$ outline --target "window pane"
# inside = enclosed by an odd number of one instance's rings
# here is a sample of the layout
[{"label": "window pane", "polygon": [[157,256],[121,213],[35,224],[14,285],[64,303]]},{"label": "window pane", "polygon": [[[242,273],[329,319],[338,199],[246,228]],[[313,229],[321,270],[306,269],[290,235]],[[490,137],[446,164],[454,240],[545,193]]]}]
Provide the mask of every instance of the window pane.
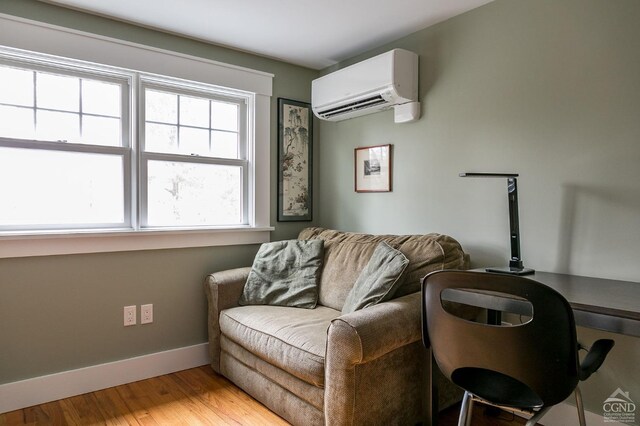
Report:
[{"label": "window pane", "polygon": [[157,152],[174,153],[178,151],[177,136],[177,126],[150,123],[146,123],[145,130],[145,151]]},{"label": "window pane", "polygon": [[95,145],[118,146],[122,146],[121,141],[121,134],[120,119],[114,118],[97,117],[84,115],[82,119],[82,143]]},{"label": "window pane", "polygon": [[92,80],[82,79],[82,98],[83,112],[92,114],[107,115],[117,117],[121,117],[121,90],[120,85]]},{"label": "window pane", "polygon": [[37,108],[43,108],[79,112],[79,78],[42,73],[36,73],[36,84]]},{"label": "window pane", "polygon": [[173,124],[177,124],[177,105],[178,99],[177,95],[146,89],[145,92],[146,115],[145,120]]},{"label": "window pane", "polygon": [[13,68],[4,66],[0,66],[0,103],[28,106],[33,106],[34,97],[33,96],[33,72],[31,71]]},{"label": "window pane", "polygon": [[241,190],[242,186],[241,167],[190,163],[155,161],[148,161],[148,225],[153,226],[174,226],[225,225],[240,224],[242,220]]},{"label": "window pane", "polygon": [[80,142],[79,119],[79,114],[47,111],[38,110],[36,114],[36,127],[37,139],[48,141],[57,141]]},{"label": "window pane", "polygon": [[0,225],[35,225],[124,223],[123,162],[121,156],[7,148],[0,148],[0,197],[2,204],[0,211]]},{"label": "window pane", "polygon": [[238,137],[237,133],[230,132],[212,131],[211,134],[211,152],[214,157],[229,158],[238,159]]},{"label": "window pane", "polygon": [[180,124],[200,127],[209,128],[209,101],[205,99],[184,96],[180,96]]},{"label": "window pane", "polygon": [[209,155],[209,130],[190,128],[184,127],[180,127],[179,149],[180,152],[186,154],[190,154]]},{"label": "window pane", "polygon": [[34,128],[34,114],[33,109],[27,108],[3,106],[0,106],[0,136],[2,137],[26,139],[35,139]]},{"label": "window pane", "polygon": [[212,101],[211,106],[211,127],[214,129],[234,131],[238,131],[238,105],[234,104]]}]

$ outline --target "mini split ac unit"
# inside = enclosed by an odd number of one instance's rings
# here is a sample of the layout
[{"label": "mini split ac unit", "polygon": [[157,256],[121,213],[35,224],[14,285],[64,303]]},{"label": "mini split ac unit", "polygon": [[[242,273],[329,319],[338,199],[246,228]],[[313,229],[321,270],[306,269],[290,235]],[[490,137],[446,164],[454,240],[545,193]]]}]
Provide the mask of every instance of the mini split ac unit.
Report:
[{"label": "mini split ac unit", "polygon": [[394,106],[396,123],[413,121],[419,118],[420,113],[418,98],[418,55],[403,49],[395,49],[321,77],[312,81],[312,108],[315,115],[324,120],[338,121],[386,110]]}]

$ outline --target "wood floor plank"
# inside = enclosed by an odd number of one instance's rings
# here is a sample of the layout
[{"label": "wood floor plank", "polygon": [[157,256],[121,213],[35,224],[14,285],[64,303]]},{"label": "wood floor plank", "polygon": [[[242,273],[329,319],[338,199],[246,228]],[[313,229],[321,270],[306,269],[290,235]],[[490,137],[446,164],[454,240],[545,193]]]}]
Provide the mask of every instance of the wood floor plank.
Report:
[{"label": "wood floor plank", "polygon": [[[202,370],[194,369],[182,372],[175,373],[175,382],[183,389],[191,388],[195,391],[190,396],[199,400],[202,405],[206,406],[225,422],[223,424],[234,425],[247,424],[251,415],[245,406],[237,403],[234,396],[228,392],[229,385],[233,386],[223,378],[213,376],[213,372],[209,375],[204,374]],[[252,407],[259,409],[259,405],[254,402]]]},{"label": "wood floor plank", "polygon": [[[176,425],[195,426],[199,425],[230,426],[283,426],[289,424],[225,378],[213,372],[209,365],[132,383],[6,413],[0,415],[0,426],[38,426],[42,425],[67,426],[101,425],[118,426],[159,426]],[[497,416],[487,416],[481,407],[474,407],[473,425],[484,426],[502,426],[524,424],[523,420],[505,412]],[[456,425],[459,405],[451,408],[440,414],[439,421],[442,426]]]},{"label": "wood floor plank", "polygon": [[209,366],[196,369],[186,370],[175,374],[179,384],[183,382],[183,388],[197,389],[196,397],[208,406],[214,407],[216,412],[232,425],[287,425],[285,421],[231,383],[225,378],[214,373]]},{"label": "wood floor plank", "polygon": [[222,412],[214,407],[206,403],[200,396],[200,392],[191,388],[180,379],[175,373],[161,378],[169,390],[174,394],[179,390],[184,397],[180,402],[188,411],[183,413],[184,420],[190,424],[199,425],[215,424],[224,425],[233,425],[238,424]]},{"label": "wood floor plank", "polygon": [[115,389],[129,411],[140,425],[145,426],[160,426],[151,414],[151,411],[154,409],[153,404],[148,396],[143,394],[136,394],[131,384],[126,384],[115,387]]},{"label": "wood floor plank", "polygon": [[104,424],[105,420],[99,409],[92,400],[90,396],[92,394],[83,394],[59,401],[68,423],[71,424]]},{"label": "wood floor plank", "polygon": [[181,424],[180,407],[180,402],[181,397],[173,398],[163,386],[159,378],[153,378],[147,380],[129,384],[128,386],[131,390],[131,394],[136,395],[145,395],[148,402],[145,407],[150,415],[158,424],[163,425],[169,424],[174,425]]},{"label": "wood floor plank", "polygon": [[227,379],[217,374],[208,365],[176,373],[192,387],[199,390],[201,398],[221,412],[243,425],[287,425],[288,423],[244,392]]},{"label": "wood floor plank", "polygon": [[11,425],[15,426],[28,424],[24,421],[24,417],[23,410],[17,410],[15,411],[9,412],[4,415],[0,414],[0,426],[6,426]]},{"label": "wood floor plank", "polygon": [[105,424],[109,426],[137,426],[140,424],[129,410],[126,404],[122,399],[115,388],[109,388],[104,390],[94,392],[90,394],[92,399],[102,414],[105,420]]}]

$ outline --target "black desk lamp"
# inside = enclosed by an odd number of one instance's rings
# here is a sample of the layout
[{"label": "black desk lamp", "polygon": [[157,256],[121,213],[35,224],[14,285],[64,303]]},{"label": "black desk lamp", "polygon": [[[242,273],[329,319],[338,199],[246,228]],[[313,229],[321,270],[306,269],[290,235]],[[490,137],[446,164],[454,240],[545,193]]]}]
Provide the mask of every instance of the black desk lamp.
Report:
[{"label": "black desk lamp", "polygon": [[509,205],[510,238],[511,256],[508,267],[492,267],[486,268],[486,272],[492,272],[519,275],[527,275],[536,272],[532,269],[528,268],[524,268],[520,253],[520,245],[519,222],[518,209],[517,180],[518,174],[484,173],[460,173],[459,177],[477,177],[500,178],[507,178],[507,185]]}]

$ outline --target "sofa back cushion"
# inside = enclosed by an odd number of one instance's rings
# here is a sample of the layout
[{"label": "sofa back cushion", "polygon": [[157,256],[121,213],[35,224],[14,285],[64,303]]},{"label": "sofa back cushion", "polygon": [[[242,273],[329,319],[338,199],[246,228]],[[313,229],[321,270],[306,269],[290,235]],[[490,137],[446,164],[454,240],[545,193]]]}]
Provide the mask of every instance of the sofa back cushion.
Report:
[{"label": "sofa back cushion", "polygon": [[319,286],[319,304],[338,310],[342,310],[347,295],[371,257],[377,246],[382,241],[400,251],[409,259],[409,263],[401,279],[401,283],[393,297],[400,297],[420,290],[420,282],[423,277],[432,271],[444,269],[467,269],[469,265],[469,258],[457,241],[449,236],[440,234],[412,235],[373,235],[338,231],[315,227],[301,230],[298,239],[324,239],[324,259]]}]

